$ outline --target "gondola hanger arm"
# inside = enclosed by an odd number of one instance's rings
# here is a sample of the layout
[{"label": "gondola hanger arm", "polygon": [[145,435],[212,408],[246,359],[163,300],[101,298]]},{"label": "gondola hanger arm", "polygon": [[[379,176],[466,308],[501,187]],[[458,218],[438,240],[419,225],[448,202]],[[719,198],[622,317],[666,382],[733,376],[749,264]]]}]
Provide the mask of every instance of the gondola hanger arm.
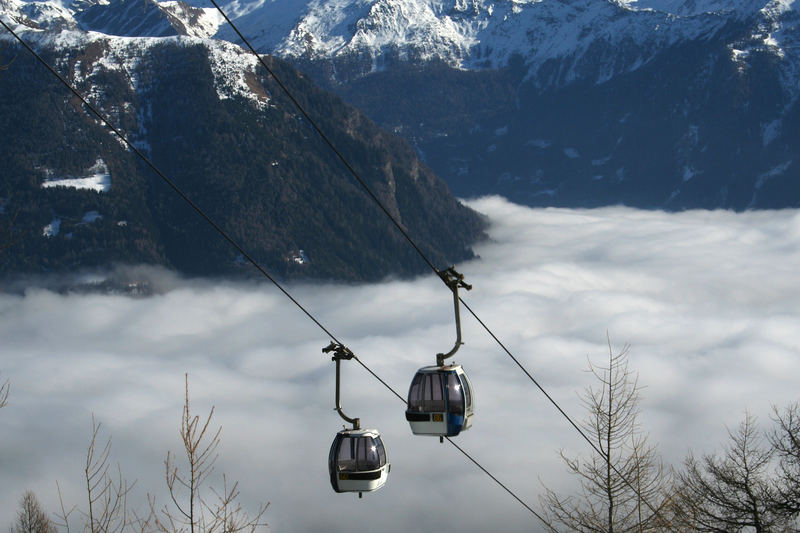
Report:
[{"label": "gondola hanger arm", "polygon": [[456,331],[456,340],[453,348],[448,353],[440,353],[436,355],[437,366],[444,366],[444,360],[454,355],[462,344],[460,312],[458,290],[460,287],[470,291],[473,286],[464,282],[464,275],[457,272],[453,265],[447,269],[442,271],[437,271],[437,273],[453,294]]},{"label": "gondola hanger arm", "polygon": [[353,352],[343,345],[332,341],[328,346],[322,349],[323,354],[333,352],[332,360],[336,362],[336,394],[335,392],[336,405],[335,409],[346,422],[353,424],[353,429],[356,430],[360,429],[360,418],[349,418],[343,411],[341,407],[340,396],[340,364],[341,360],[351,360],[354,356]]}]

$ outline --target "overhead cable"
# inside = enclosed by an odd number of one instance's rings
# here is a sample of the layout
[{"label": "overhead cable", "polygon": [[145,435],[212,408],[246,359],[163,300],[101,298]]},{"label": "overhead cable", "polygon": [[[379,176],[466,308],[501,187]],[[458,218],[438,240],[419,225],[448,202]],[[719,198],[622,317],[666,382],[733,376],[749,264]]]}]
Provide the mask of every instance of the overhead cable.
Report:
[{"label": "overhead cable", "polygon": [[[424,253],[414,240],[389,211],[360,175],[336,147],[317,123],[294,96],[288,88],[267,64],[215,0],[210,0],[214,6],[255,57],[315,130],[357,181],[429,267],[434,272],[441,277],[441,272]],[[646,499],[642,498],[638,490],[616,467],[611,461],[609,456],[600,449],[585,433],[580,427],[539,383],[533,376],[499,339],[483,320],[459,297],[461,301],[472,315],[541,392],[556,409],[593,449],[597,453],[607,461],[615,472],[644,502],[649,509],[656,515],[661,515]]]},{"label": "overhead cable", "polygon": [[[117,128],[96,108],[67,80],[62,76],[0,18],[0,24],[49,71],[61,81],[77,98],[124,142],[128,148],[146,163],[148,167],[205,220],[217,232],[278,289],[316,325],[337,344],[341,344],[336,337],[309,311],[296,299],[272,276],[207,214],[194,202],[171,180],[162,172]],[[547,525],[543,518],[518,496],[466,452],[447,438],[451,443],[463,454],[522,505]],[[365,369],[405,404],[405,399],[361,360],[354,354],[354,359]]]}]

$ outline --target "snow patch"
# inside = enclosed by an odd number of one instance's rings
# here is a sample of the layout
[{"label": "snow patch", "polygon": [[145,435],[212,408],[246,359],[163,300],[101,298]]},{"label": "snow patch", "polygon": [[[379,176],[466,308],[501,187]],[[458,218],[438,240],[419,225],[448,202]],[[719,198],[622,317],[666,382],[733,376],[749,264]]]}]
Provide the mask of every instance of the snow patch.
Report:
[{"label": "snow patch", "polygon": [[607,155],[607,156],[600,158],[591,160],[591,165],[596,167],[605,165],[607,163],[612,159],[612,155]]},{"label": "snow patch", "polygon": [[202,8],[190,6],[183,2],[173,1],[166,1],[162,2],[158,2],[159,7],[164,11],[179,20],[183,25],[188,36],[203,38],[208,38],[214,35],[225,22],[224,18],[216,8]]},{"label": "snow patch", "polygon": [[61,219],[55,217],[50,223],[45,226],[42,231],[42,236],[50,238],[57,236],[60,230],[61,223]]},{"label": "snow patch", "polygon": [[551,146],[552,144],[551,140],[537,139],[532,139],[525,142],[525,146],[536,147],[534,148],[545,149]]},{"label": "snow patch", "polygon": [[230,99],[236,97],[241,97],[251,101],[257,108],[264,109],[269,107],[270,98],[258,84],[255,78],[255,71],[258,60],[254,55],[238,46],[221,41],[215,41],[208,46],[211,69],[214,76],[218,96],[220,100]]},{"label": "snow patch", "polygon": [[755,191],[747,208],[751,208],[755,206],[760,190],[766,183],[766,182],[775,177],[782,175],[791,166],[793,161],[789,160],[788,162],[776,166],[764,173],[758,176],[755,185]]},{"label": "snow patch", "polygon": [[791,165],[793,161],[791,160],[787,162],[777,166],[762,174],[758,178],[755,184],[755,187],[757,190],[762,188],[767,181],[772,178],[782,175]]},{"label": "snow patch", "polygon": [[776,119],[766,124],[762,125],[762,142],[765,147],[771,143],[780,135],[781,129],[781,119]]},{"label": "snow patch", "polygon": [[103,218],[97,211],[89,211],[84,214],[82,218],[81,223],[86,224],[92,223]]},{"label": "snow patch", "polygon": [[[42,184],[42,188],[62,187],[86,190],[93,190],[99,192],[108,192],[111,187],[111,177],[107,166],[101,158],[98,158],[93,166],[86,170],[84,176],[76,177],[47,178]],[[48,170],[48,174],[52,173]]]},{"label": "snow patch", "polygon": [[[140,73],[147,75],[147,69],[139,68],[143,58],[147,58],[150,49],[170,44],[184,47],[203,46],[208,50],[209,61],[218,96],[222,100],[238,97],[243,97],[262,109],[269,106],[269,96],[256,80],[255,69],[258,60],[253,54],[237,45],[228,42],[189,36],[155,37],[111,37],[95,32],[63,31],[55,35],[49,35],[41,37],[41,43],[47,47],[85,49],[94,44],[103,52],[90,65],[76,62],[72,74],[75,85],[89,86],[83,91],[90,101],[96,101],[100,96],[96,87],[91,82],[92,77],[105,71],[120,72],[127,77],[130,89],[137,94],[147,89]],[[142,138],[134,144],[148,150],[149,146]],[[146,118],[151,111],[143,109],[137,119]],[[138,135],[143,136],[147,131],[141,130]]]},{"label": "snow patch", "polygon": [[307,254],[301,249],[290,251],[285,258],[287,262],[293,263],[298,265],[302,265],[310,263]]},{"label": "snow patch", "polygon": [[730,45],[729,49],[731,52],[732,59],[736,62],[740,62],[746,59],[750,54],[750,50],[741,50],[734,48]]}]

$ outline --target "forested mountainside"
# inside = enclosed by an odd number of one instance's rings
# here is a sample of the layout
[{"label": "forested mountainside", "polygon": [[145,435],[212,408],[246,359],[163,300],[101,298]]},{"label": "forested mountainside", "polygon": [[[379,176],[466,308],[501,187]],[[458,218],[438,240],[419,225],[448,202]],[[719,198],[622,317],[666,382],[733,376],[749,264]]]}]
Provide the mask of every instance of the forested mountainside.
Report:
[{"label": "forested mountainside", "polygon": [[[421,272],[426,266],[264,71],[255,66],[255,58],[229,43],[193,38],[119,38],[65,29],[23,33],[40,52],[127,135],[144,154],[268,270],[281,277],[369,280]],[[14,60],[0,75],[0,140],[5,158],[0,174],[0,238],[11,244],[0,251],[0,271],[4,273],[65,271],[120,263],[159,264],[190,274],[249,274],[253,269],[129,149],[28,53],[3,39],[3,55]],[[480,216],[457,202],[444,183],[419,161],[410,145],[378,128],[362,114],[316,86],[283,61],[268,59],[270,64],[396,218],[438,266],[473,257],[469,245],[482,237],[484,224]]]},{"label": "forested mountainside", "polygon": [[[253,2],[236,0],[221,5],[259,51],[278,55],[367,114],[381,126],[409,141],[419,156],[459,197],[498,194],[528,205],[589,206],[617,204],[666,209],[707,208],[780,208],[800,205],[799,129],[800,63],[800,14],[791,0],[515,0],[507,3],[488,0],[335,0]],[[240,41],[218,11],[201,0],[192,3],[146,0],[78,1],[66,4],[1,0],[6,10],[49,30],[68,28],[127,36],[183,35]]]},{"label": "forested mountainside", "polygon": [[[228,4],[237,24],[263,51],[281,55],[370,115],[378,123],[412,142],[426,162],[462,197],[498,192],[517,202],[533,205],[592,206],[622,203],[645,208],[775,208],[800,206],[800,108],[800,16],[796,2],[783,0],[516,0],[507,3],[484,0],[322,0],[296,3],[236,1]],[[217,36],[233,39],[230,28],[222,26]]]}]

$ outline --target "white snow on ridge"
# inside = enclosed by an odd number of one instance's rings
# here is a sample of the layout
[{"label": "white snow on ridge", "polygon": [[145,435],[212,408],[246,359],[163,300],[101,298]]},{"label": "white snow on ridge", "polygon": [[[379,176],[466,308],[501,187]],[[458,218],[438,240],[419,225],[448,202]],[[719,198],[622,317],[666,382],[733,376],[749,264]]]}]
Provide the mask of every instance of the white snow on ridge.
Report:
[{"label": "white snow on ridge", "polygon": [[99,46],[103,53],[98,57],[94,57],[91,64],[85,64],[80,61],[76,62],[71,77],[76,84],[85,91],[90,100],[97,96],[97,90],[91,82],[93,76],[103,71],[117,71],[127,77],[131,91],[138,92],[147,88],[141,86],[139,68],[142,61],[146,60],[149,49],[168,43],[180,46],[203,46],[208,48],[211,68],[218,96],[222,100],[240,96],[247,99],[260,109],[268,105],[269,99],[263,90],[254,90],[248,82],[248,76],[254,73],[257,61],[253,55],[239,46],[225,41],[183,36],[159,37],[111,37],[100,33],[75,30],[43,34],[28,32],[26,37],[38,40],[40,47],[86,49],[91,45]]},{"label": "white snow on ridge", "polygon": [[[456,68],[477,69],[502,67],[519,54],[529,68],[530,78],[540,85],[562,85],[582,78],[602,83],[621,73],[633,71],[649,63],[661,50],[673,44],[710,37],[731,21],[757,16],[762,20],[751,39],[730,44],[731,58],[744,71],[750,52],[763,51],[782,57],[798,49],[797,0],[508,0],[501,2],[494,0],[231,0],[224,7],[259,51],[289,57],[341,59],[358,58],[366,72],[381,70],[394,59],[412,62],[441,60]],[[173,0],[159,1],[159,8],[189,35],[176,42],[195,43],[212,35],[235,43],[239,40],[214,8],[191,7]],[[215,57],[212,61],[221,99],[244,95],[261,107],[266,99],[245,71],[235,71],[239,66],[251,71],[253,66],[229,49],[216,50],[208,43]],[[58,3],[0,0],[0,11],[16,13],[32,12],[31,18],[43,27],[68,29],[77,27],[71,11]],[[149,44],[135,38],[127,42],[106,36],[109,48],[129,48],[127,53],[110,49],[97,65],[128,71],[135,87],[135,59]],[[57,40],[63,45],[99,39],[104,35],[62,31]],[[557,72],[539,71],[552,58],[563,62]],[[789,81],[800,75],[796,62],[785,67]],[[620,50],[637,50],[636,54],[620,54]],[[164,42],[152,37],[149,42]],[[124,65],[115,65],[123,57]]]},{"label": "white snow on ridge", "polygon": [[211,69],[214,76],[219,99],[224,100],[238,96],[250,100],[257,108],[264,109],[269,106],[270,98],[262,89],[258,90],[254,89],[255,79],[255,71],[258,61],[254,55],[238,46],[222,41],[215,41],[213,46],[208,46]]},{"label": "white snow on ridge", "polygon": [[173,0],[158,2],[159,7],[164,11],[182,23],[188,36],[203,38],[208,38],[216,34],[220,27],[225,21],[223,17],[216,8],[201,8],[188,6],[184,3]]},{"label": "white snow on ridge", "polygon": [[[384,69],[394,58],[411,62],[440,60],[454,67],[475,70],[501,67],[520,55],[529,70],[529,79],[542,86],[563,85],[583,78],[601,84],[624,72],[631,72],[651,62],[663,50],[673,44],[711,37],[733,19],[761,20],[751,37],[730,44],[731,58],[743,72],[754,51],[792,57],[781,66],[787,86],[799,86],[800,73],[797,0],[505,0],[232,0],[224,7],[259,51],[286,57],[345,60],[356,57],[364,69],[351,77]],[[24,2],[20,0],[0,0],[0,11],[19,15],[30,11],[41,26],[62,29],[56,36],[42,37],[57,46],[85,46],[101,40],[108,49],[90,65],[76,65],[75,75],[87,79],[100,68],[127,72],[133,90],[138,90],[137,68],[139,59],[151,45],[169,40],[187,46],[203,42],[210,50],[219,99],[243,96],[262,109],[269,98],[253,81],[254,63],[238,47],[232,48],[208,36],[238,41],[215,8],[188,7],[174,0],[159,1],[159,8],[185,29],[189,37],[153,38],[125,38],[69,30],[77,27],[71,12],[56,2]],[[554,59],[561,61],[557,71],[541,68]]]},{"label": "white snow on ridge", "polygon": [[77,27],[77,23],[71,10],[65,7],[59,2],[48,2],[44,1],[34,2],[28,2],[17,0],[0,0],[0,12],[14,20],[22,24],[34,22],[38,29],[73,29]]},{"label": "white snow on ridge", "polygon": [[375,60],[385,51],[397,52],[401,59],[409,59],[408,52],[413,51],[413,59],[427,60],[439,57],[443,49],[458,62],[467,56],[470,48],[477,44],[475,23],[464,24],[447,15],[441,15],[445,9],[441,2],[412,0],[381,0],[366,2],[342,2],[322,0],[312,0],[298,22],[276,47],[278,54],[288,56],[327,56],[331,57],[367,52]]},{"label": "white snow on ridge", "polygon": [[98,158],[94,165],[88,169],[85,176],[81,177],[48,178],[42,184],[42,188],[62,187],[86,190],[93,190],[97,192],[108,192],[111,187],[111,177],[107,166],[103,160]]},{"label": "white snow on ridge", "polygon": [[[284,5],[275,26],[271,21],[277,1],[259,0],[257,9],[245,10],[237,0],[236,4],[243,15],[236,24],[253,29],[251,42],[260,50],[286,57],[335,58],[352,56],[371,60],[371,71],[382,70],[386,56],[412,61],[439,59],[457,68],[472,69],[505,66],[515,54],[520,54],[534,71],[550,59],[572,57],[572,67],[561,74],[560,83],[578,78],[584,55],[592,51],[591,65],[598,63],[598,83],[610,78],[616,73],[634,70],[649,62],[660,49],[674,43],[712,35],[730,20],[730,16],[722,16],[720,6],[726,5],[725,13],[741,14],[753,12],[753,0],[708,0],[690,3],[695,7],[690,11],[677,9],[678,3],[662,0],[635,1],[631,0],[601,1],[512,0],[504,2],[484,0],[312,0],[306,4],[297,3],[293,17]],[[618,44],[623,41],[636,44],[640,52],[637,57],[619,57]],[[223,26],[218,37],[230,38],[230,30]]]},{"label": "white snow on ridge", "polygon": [[[767,47],[773,49],[780,58],[785,57],[785,50],[789,48],[797,48],[799,39],[798,34],[798,20],[800,16],[797,11],[800,6],[796,0],[771,0],[760,12],[763,18],[763,22],[759,29],[759,33],[753,36],[754,39],[759,40]],[[783,20],[788,20],[791,24],[784,24]]]},{"label": "white snow on ridge", "polygon": [[[789,11],[797,12],[798,0],[506,0],[362,0],[233,0],[229,5],[238,26],[244,29],[258,50],[286,57],[320,59],[357,58],[363,65],[363,74],[384,69],[394,58],[414,62],[437,59],[457,68],[477,70],[504,66],[518,53],[523,59],[537,85],[562,84],[587,77],[600,84],[623,72],[633,71],[647,64],[664,48],[682,42],[709,38],[733,20],[784,18]],[[785,26],[797,34],[796,25],[786,23],[767,28],[759,42],[763,50],[779,54],[793,46],[786,46]],[[749,52],[747,43],[731,44],[732,59],[744,67]],[[559,71],[542,76],[538,69],[553,59],[561,60],[563,64]],[[216,37],[234,40],[229,27],[223,26]],[[637,50],[637,55],[619,54],[621,50]]]}]

